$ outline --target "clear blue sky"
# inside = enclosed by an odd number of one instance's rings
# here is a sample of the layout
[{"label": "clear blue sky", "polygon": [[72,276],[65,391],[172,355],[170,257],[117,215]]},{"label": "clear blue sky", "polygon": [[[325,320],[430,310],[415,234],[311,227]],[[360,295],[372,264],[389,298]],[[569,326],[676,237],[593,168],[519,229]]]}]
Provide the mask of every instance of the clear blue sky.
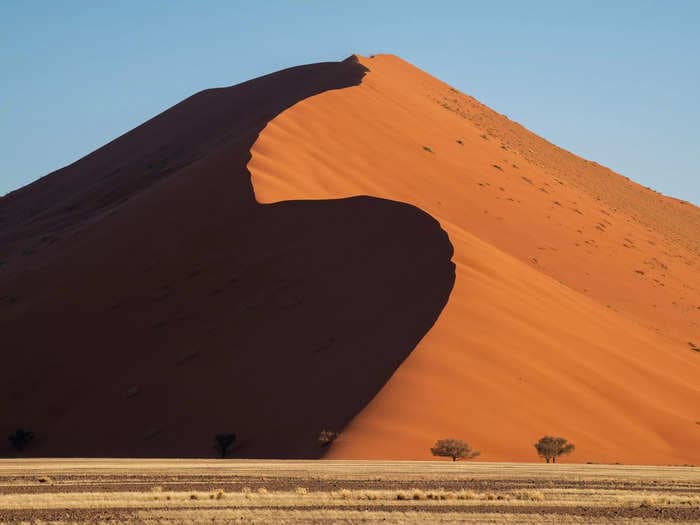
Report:
[{"label": "clear blue sky", "polygon": [[195,92],[205,88],[230,85],[292,65],[344,58],[351,54],[395,53],[557,144],[660,191],[700,204],[700,0],[575,1],[346,1],[314,0],[247,2],[226,1],[122,0],[112,2],[0,0],[0,195],[70,163]]}]

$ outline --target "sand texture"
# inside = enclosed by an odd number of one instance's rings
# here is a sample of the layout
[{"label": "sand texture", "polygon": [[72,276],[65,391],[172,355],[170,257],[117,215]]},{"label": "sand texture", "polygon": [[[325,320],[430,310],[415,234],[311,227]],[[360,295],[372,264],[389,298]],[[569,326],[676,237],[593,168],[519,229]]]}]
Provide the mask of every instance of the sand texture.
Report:
[{"label": "sand texture", "polygon": [[700,209],[654,193],[602,167],[563,151],[481,104],[396,57],[385,55],[360,60],[370,70],[359,86],[322,94],[297,104],[269,123],[253,147],[250,169],[257,199],[262,202],[368,195],[410,203],[436,217],[454,245],[457,280],[447,305],[433,328],[370,405],[351,424],[329,453],[333,458],[428,458],[431,442],[440,437],[463,437],[488,460],[532,460],[535,441],[543,434],[565,435],[579,447],[570,460],[645,463],[700,463],[700,354],[693,347],[700,338]]},{"label": "sand texture", "polygon": [[[578,447],[566,461],[671,464],[700,464],[700,209],[653,192],[603,167],[569,154],[393,55],[291,68],[232,87],[200,92],[80,160],[0,199],[0,320],[6,377],[0,386],[0,435],[24,425],[38,436],[25,453],[38,456],[192,457],[213,455],[212,438],[218,432],[237,432],[236,457],[426,459],[436,438],[460,437],[482,452],[481,460],[536,461],[533,444],[543,434],[565,435]],[[330,449],[320,449],[315,438],[322,429],[344,430]]]}]

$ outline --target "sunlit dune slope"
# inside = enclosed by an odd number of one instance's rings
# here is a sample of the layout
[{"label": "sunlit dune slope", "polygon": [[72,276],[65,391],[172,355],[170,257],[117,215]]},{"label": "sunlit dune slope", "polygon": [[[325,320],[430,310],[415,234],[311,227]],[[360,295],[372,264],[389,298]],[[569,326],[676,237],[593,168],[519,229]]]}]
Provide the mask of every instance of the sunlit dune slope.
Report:
[{"label": "sunlit dune slope", "polygon": [[604,168],[562,150],[393,55],[359,59],[370,70],[359,85],[314,96],[291,107],[268,123],[251,150],[250,172],[258,203],[367,195],[413,204],[438,220],[453,245],[457,275],[454,289],[436,324],[368,406],[347,427],[328,453],[331,458],[428,458],[430,445],[439,437],[463,437],[489,460],[535,460],[533,444],[543,434],[565,435],[578,446],[571,461],[642,463],[700,463],[700,353],[694,345],[700,346],[700,209],[686,203],[660,195]]}]

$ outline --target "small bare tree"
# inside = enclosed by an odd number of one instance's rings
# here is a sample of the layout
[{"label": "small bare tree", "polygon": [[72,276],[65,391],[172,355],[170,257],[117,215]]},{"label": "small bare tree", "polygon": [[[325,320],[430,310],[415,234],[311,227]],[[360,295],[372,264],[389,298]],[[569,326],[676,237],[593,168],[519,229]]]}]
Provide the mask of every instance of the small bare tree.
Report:
[{"label": "small bare tree", "polygon": [[575,444],[567,442],[567,439],[560,437],[544,436],[534,445],[539,456],[544,458],[547,463],[556,463],[556,458],[562,455],[569,454],[575,450]]},{"label": "small bare tree", "polygon": [[232,446],[236,439],[236,434],[217,434],[214,439],[214,445],[215,450],[219,453],[221,458],[225,458],[227,454],[230,447]]},{"label": "small bare tree", "polygon": [[318,439],[319,444],[322,448],[328,446],[339,436],[337,432],[326,430],[325,429],[320,432]]},{"label": "small bare tree", "polygon": [[480,455],[480,451],[472,451],[469,445],[464,441],[457,439],[441,439],[436,442],[434,447],[431,448],[431,451],[434,456],[451,457],[453,461],[457,461],[459,459],[468,459],[476,457]]}]

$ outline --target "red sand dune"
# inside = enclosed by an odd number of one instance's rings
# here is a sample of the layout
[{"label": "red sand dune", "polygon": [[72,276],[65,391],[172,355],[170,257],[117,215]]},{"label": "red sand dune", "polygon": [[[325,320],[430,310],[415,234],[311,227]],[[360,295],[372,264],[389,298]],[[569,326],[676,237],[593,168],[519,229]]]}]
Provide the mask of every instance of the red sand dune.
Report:
[{"label": "red sand dune", "polygon": [[544,433],[565,435],[578,446],[570,461],[616,461],[628,463],[700,463],[700,355],[689,343],[700,345],[700,209],[655,193],[603,168],[560,149],[394,56],[378,56],[294,68],[229,88],[200,92],[72,165],[0,199],[0,309],[7,374],[0,388],[2,433],[24,424],[39,436],[28,455],[211,456],[211,436],[220,431],[238,432],[241,457],[313,457],[322,454],[314,439],[322,428],[345,429],[327,455],[339,458],[428,458],[430,445],[440,437],[464,437],[489,460],[536,460],[532,444]]},{"label": "red sand dune", "polygon": [[439,320],[377,396],[350,424],[328,454],[333,458],[429,458],[429,446],[439,437],[462,437],[483,452],[482,460],[536,460],[532,444],[543,434],[565,435],[579,447],[571,461],[643,463],[700,463],[700,356],[689,343],[700,344],[700,210],[692,205],[654,193],[602,167],[560,149],[396,57],[383,55],[360,60],[370,70],[359,86],[318,95],[294,106],[269,123],[253,147],[250,169],[257,200],[265,203],[297,199],[325,199],[365,194],[410,203],[434,216],[447,232],[454,247],[457,279],[449,301]]},{"label": "red sand dune", "polygon": [[237,86],[199,93],[81,160],[1,199],[0,261],[0,318],[6,374],[0,388],[0,434],[24,425],[38,436],[26,454],[49,456],[212,456],[214,434],[233,431],[240,437],[236,455],[247,457],[317,457],[323,452],[315,439],[324,427],[341,428],[368,403],[433,324],[447,300],[454,281],[451,243],[433,218],[410,205],[368,197],[319,202],[294,202],[263,206],[255,202],[246,165],[257,134],[272,117],[307,96],[359,83],[366,70],[354,60],[290,69]]}]

